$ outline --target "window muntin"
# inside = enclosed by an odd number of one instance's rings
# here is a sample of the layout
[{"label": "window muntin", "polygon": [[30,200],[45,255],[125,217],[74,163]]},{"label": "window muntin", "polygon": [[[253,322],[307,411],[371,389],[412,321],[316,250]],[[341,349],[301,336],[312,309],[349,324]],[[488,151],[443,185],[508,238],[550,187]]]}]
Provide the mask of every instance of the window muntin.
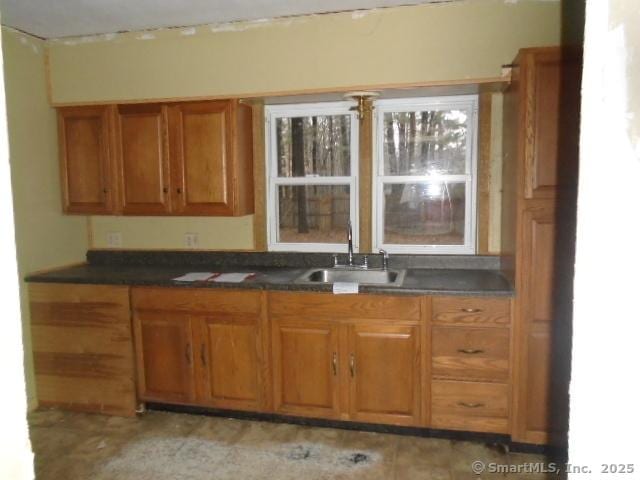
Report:
[{"label": "window muntin", "polygon": [[404,253],[453,253],[470,254],[475,252],[475,199],[477,96],[465,96],[382,100],[375,102],[375,131],[374,206],[373,236],[375,248],[383,248],[391,252]]},{"label": "window muntin", "polygon": [[347,221],[351,218],[354,235],[354,248],[357,248],[358,210],[357,160],[358,156],[358,121],[348,102],[266,106],[267,133],[268,245],[270,250],[307,251],[346,251],[346,235]]}]

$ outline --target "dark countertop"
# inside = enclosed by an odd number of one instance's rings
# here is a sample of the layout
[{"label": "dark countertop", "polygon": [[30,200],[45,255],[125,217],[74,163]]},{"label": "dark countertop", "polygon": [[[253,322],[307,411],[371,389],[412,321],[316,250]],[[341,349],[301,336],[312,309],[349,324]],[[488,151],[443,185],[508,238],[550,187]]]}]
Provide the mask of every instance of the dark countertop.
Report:
[{"label": "dark countertop", "polygon": [[[153,262],[119,261],[110,262],[103,257],[98,258],[94,251],[88,254],[91,263],[26,276],[26,282],[154,286],[189,288],[242,288],[275,290],[331,292],[332,284],[299,284],[294,281],[310,268],[308,254],[305,266],[290,262],[282,262],[280,253],[278,266],[267,266],[264,258],[270,254],[260,254],[263,261],[223,262],[202,263],[196,262],[182,262],[178,264],[166,261]],[[478,268],[477,257],[469,269],[461,262],[456,263],[453,268],[407,268],[407,274],[401,287],[360,285],[359,291],[363,293],[375,293],[419,295],[429,294],[438,295],[512,296],[514,292],[508,281],[502,276],[499,270],[491,268]],[[241,283],[195,282],[177,282],[172,279],[186,273],[199,272],[255,272],[256,276]],[[407,258],[398,260],[396,265],[391,263],[390,268],[406,268],[411,262]],[[323,262],[319,266],[325,267],[331,263]],[[487,267],[495,266],[488,262]]]}]

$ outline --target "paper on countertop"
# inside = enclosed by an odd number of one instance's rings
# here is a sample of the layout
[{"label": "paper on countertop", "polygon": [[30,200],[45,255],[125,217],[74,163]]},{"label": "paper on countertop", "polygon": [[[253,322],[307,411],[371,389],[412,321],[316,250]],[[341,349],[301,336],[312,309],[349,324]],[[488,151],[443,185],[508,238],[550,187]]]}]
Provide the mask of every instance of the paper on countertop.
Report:
[{"label": "paper on countertop", "polygon": [[333,285],[333,294],[357,294],[359,291],[359,284],[354,282],[334,282]]},{"label": "paper on countertop", "polygon": [[192,272],[173,279],[174,281],[189,282],[202,281],[206,281],[210,279],[215,274],[212,272]]},{"label": "paper on countertop", "polygon": [[254,276],[254,273],[221,273],[210,279],[215,282],[222,282],[239,283],[250,277]]}]

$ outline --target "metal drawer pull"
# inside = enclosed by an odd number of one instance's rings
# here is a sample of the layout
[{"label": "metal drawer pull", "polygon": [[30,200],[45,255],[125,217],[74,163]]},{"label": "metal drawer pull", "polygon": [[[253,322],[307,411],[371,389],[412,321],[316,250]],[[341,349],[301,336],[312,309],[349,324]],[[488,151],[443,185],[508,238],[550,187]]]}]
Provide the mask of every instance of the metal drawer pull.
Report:
[{"label": "metal drawer pull", "polygon": [[337,374],[337,353],[335,352],[334,351],[332,361],[332,365],[333,375],[336,376]]},{"label": "metal drawer pull", "polygon": [[350,371],[351,377],[354,377],[355,375],[355,359],[354,354],[351,354],[350,357]]},{"label": "metal drawer pull", "polygon": [[187,342],[185,352],[185,357],[188,365],[191,365],[191,356],[192,358],[191,344]]},{"label": "metal drawer pull", "polygon": [[469,403],[461,401],[456,404],[459,406],[467,408],[479,408],[484,406],[484,404],[482,403]]},{"label": "metal drawer pull", "polygon": [[457,350],[459,353],[470,354],[477,354],[482,353],[485,351],[481,349],[459,349]]},{"label": "metal drawer pull", "polygon": [[206,360],[205,347],[205,343],[201,344],[200,354],[201,362],[203,366],[206,366]]},{"label": "metal drawer pull", "polygon": [[476,308],[462,308],[460,309],[462,312],[469,313],[477,313],[482,312],[482,309]]}]

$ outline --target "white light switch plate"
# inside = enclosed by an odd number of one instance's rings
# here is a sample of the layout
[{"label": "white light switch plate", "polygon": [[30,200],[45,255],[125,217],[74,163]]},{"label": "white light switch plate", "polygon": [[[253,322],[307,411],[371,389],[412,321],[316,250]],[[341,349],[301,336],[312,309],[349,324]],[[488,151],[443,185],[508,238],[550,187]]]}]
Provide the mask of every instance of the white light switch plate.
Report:
[{"label": "white light switch plate", "polygon": [[109,248],[117,248],[122,247],[122,233],[120,232],[108,232],[107,235],[107,244]]},{"label": "white light switch plate", "polygon": [[199,244],[198,233],[185,233],[184,238],[185,247],[188,248],[197,248]]}]

